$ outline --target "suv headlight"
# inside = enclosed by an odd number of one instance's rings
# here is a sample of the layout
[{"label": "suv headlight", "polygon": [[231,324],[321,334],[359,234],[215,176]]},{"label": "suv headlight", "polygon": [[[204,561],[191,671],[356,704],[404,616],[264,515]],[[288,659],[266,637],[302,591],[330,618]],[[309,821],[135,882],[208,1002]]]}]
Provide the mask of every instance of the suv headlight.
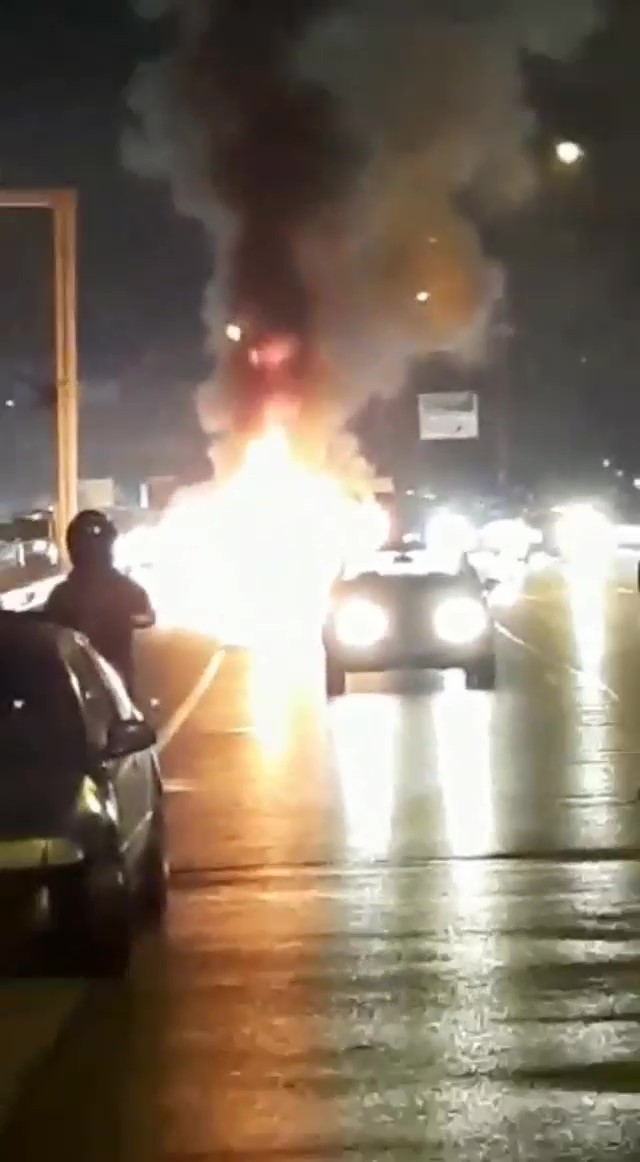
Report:
[{"label": "suv headlight", "polygon": [[334,616],[334,628],[336,636],[342,645],[354,648],[367,648],[378,644],[385,636],[389,627],[389,618],[384,608],[374,602],[364,598],[350,598],[340,605]]},{"label": "suv headlight", "polygon": [[447,599],[436,609],[434,616],[434,628],[437,635],[442,641],[452,645],[464,645],[473,643],[485,633],[489,625],[489,617],[482,603],[471,598],[460,597]]}]

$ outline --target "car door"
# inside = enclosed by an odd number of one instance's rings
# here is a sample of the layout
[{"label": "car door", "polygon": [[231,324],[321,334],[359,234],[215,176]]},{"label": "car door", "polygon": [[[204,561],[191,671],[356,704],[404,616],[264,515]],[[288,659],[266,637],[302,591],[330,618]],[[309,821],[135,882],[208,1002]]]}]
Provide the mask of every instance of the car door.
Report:
[{"label": "car door", "polygon": [[[157,792],[156,783],[156,767],[152,750],[144,750],[119,761],[118,783],[122,785],[122,796],[126,796],[131,825],[131,854],[135,860],[144,851],[156,803]],[[114,710],[116,720],[122,721],[141,720],[142,716],[132,701],[120,676],[110,664],[89,645],[85,651]]]},{"label": "car door", "polygon": [[[88,738],[93,751],[98,754],[106,753],[108,738],[113,724],[120,716],[117,703],[103,677],[98,657],[89,646],[78,642],[68,656],[68,663],[79,684]],[[106,761],[105,772],[112,784],[118,810],[118,830],[120,847],[129,866],[134,867],[144,841],[145,807],[145,797],[141,787],[144,783],[144,773],[140,767],[139,756],[135,754],[124,758]]]}]

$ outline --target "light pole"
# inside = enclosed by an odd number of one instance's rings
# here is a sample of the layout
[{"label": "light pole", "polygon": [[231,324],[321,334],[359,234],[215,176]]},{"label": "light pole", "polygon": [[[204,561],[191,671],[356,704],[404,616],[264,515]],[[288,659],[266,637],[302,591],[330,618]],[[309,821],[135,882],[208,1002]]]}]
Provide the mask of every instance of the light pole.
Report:
[{"label": "light pole", "polygon": [[73,189],[0,189],[0,209],[26,209],[51,211],[53,218],[54,339],[55,345],[57,500],[56,511],[56,537],[61,556],[65,555],[64,534],[69,521],[77,511],[78,497],[78,402],[77,359],[77,282],[76,237],[77,197]]}]

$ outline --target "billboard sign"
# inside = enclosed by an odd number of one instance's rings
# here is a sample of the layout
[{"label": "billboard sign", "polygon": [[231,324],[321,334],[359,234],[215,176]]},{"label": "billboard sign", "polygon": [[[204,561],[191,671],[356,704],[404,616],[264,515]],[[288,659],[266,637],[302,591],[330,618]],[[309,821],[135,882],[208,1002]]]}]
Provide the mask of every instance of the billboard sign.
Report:
[{"label": "billboard sign", "polygon": [[384,494],[393,494],[395,490],[393,478],[389,477],[375,477],[372,483],[373,492],[377,495]]},{"label": "billboard sign", "polygon": [[420,394],[418,398],[419,432],[420,440],[456,440],[477,439],[479,435],[479,420],[478,395],[474,392],[444,392]]},{"label": "billboard sign", "polygon": [[80,479],[78,486],[80,508],[107,509],[115,506],[115,487],[113,478]]}]

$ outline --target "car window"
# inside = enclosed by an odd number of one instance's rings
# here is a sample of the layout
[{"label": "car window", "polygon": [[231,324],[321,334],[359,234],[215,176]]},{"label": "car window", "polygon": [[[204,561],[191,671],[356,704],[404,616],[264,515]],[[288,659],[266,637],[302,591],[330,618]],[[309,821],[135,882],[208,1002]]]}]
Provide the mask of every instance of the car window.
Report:
[{"label": "car window", "polygon": [[420,593],[439,597],[447,593],[457,594],[466,590],[474,581],[473,577],[463,574],[432,573],[398,574],[387,574],[370,572],[344,582],[336,588],[337,595],[342,597],[363,592],[369,592],[380,597],[400,597],[404,594]]},{"label": "car window", "polygon": [[139,713],[132,703],[122,679],[112,666],[101,656],[91,650],[91,658],[109,695],[118,718],[125,721],[139,717]]},{"label": "car window", "polygon": [[36,638],[34,643],[24,638],[7,651],[0,649],[0,762],[53,764],[84,761],[87,739],[80,702],[64,662],[53,648],[44,648]]},{"label": "car window", "polygon": [[117,715],[116,709],[92,655],[84,645],[78,645],[70,654],[68,660],[72,672],[78,683],[88,737],[91,745],[101,751],[106,747],[110,727]]}]

